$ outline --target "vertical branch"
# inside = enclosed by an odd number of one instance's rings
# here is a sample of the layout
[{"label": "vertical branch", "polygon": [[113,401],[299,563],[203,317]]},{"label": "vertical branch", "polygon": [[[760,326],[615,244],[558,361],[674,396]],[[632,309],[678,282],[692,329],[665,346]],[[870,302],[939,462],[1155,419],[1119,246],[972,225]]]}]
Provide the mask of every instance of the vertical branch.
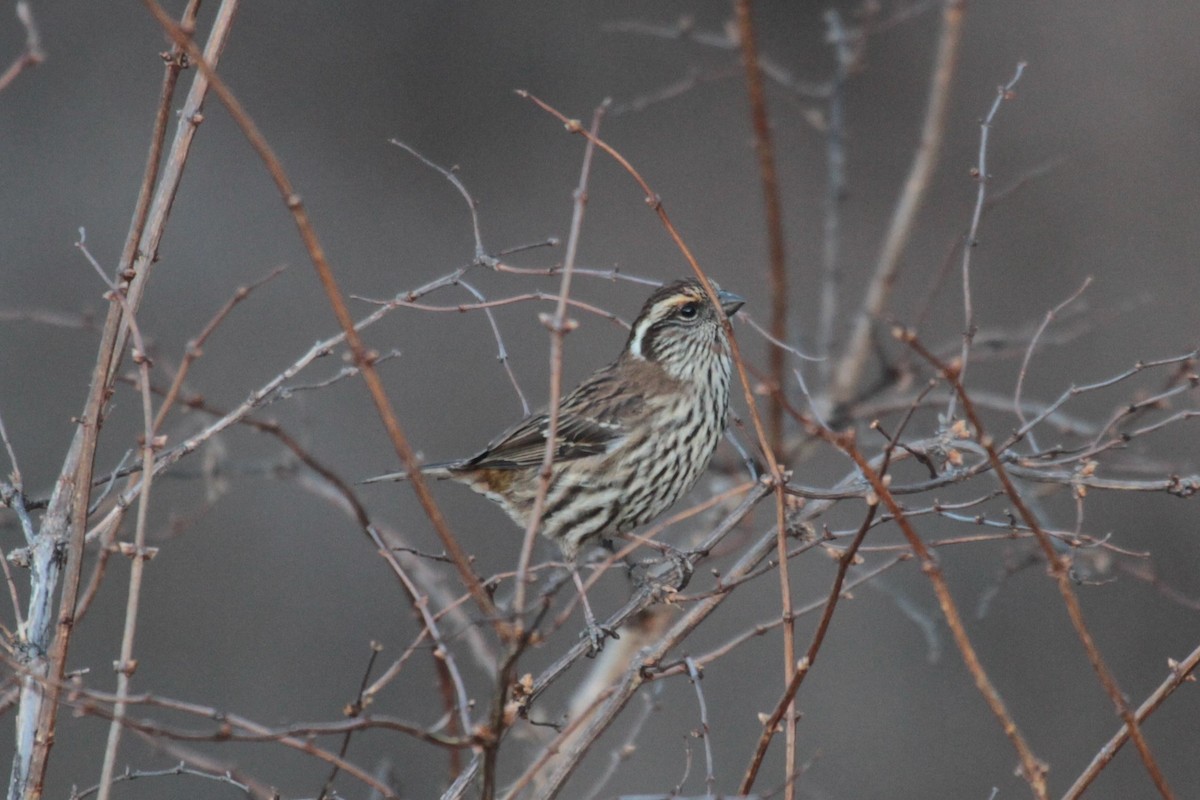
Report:
[{"label": "vertical branch", "polygon": [[870,353],[872,327],[885,309],[897,276],[900,262],[938,160],[945,127],[951,86],[962,36],[965,0],[945,0],[937,54],[931,78],[929,97],[918,147],[884,241],[876,268],[855,321],[849,342],[834,372],[833,383],[828,389],[828,404],[831,410],[854,398]]},{"label": "vertical branch", "polygon": [[[752,14],[752,0],[735,0],[736,19],[751,115],[762,183],[769,248],[769,281],[771,296],[770,334],[779,341],[787,341],[788,289],[785,245],[780,194],[770,123],[768,115]],[[784,384],[785,352],[779,347],[768,347],[769,376],[775,390],[771,394],[767,413],[769,444],[776,453],[781,452],[783,416],[783,407],[778,395]]]},{"label": "vertical branch", "polygon": [[[752,14],[752,0],[735,0],[736,19],[762,181],[770,258],[771,318],[770,331],[775,340],[787,341],[788,286],[780,191]],[[792,683],[796,669],[794,630],[791,612],[791,597],[784,518],[784,501],[780,485],[776,494],[779,576],[783,630],[783,683]],[[778,454],[782,452],[783,407],[781,393],[784,383],[785,351],[776,345],[768,348],[768,367],[772,386],[767,413],[766,451]],[[786,710],[785,733],[786,744],[785,775],[792,775],[795,769],[795,730],[797,718],[794,702],[788,702]],[[785,800],[794,800],[795,783],[788,780],[785,791]],[[778,479],[778,465],[772,464],[772,475]]]},{"label": "vertical branch", "polygon": [[[120,304],[113,302],[109,308],[84,409],[31,553],[29,616],[20,646],[25,673],[20,692],[16,742],[8,796],[40,798],[57,718],[57,708],[78,595],[94,456],[105,405],[129,334]],[[167,171],[157,183],[159,155],[170,115],[170,102],[182,63],[177,57],[182,47],[169,59],[138,204],[118,272],[128,307],[135,312],[179,183],[208,83],[199,75],[194,79],[167,162]],[[217,14],[207,47],[207,56],[216,62],[227,38],[236,2],[226,0]],[[181,35],[190,41],[195,2],[184,13],[185,32]],[[57,619],[53,620],[53,600],[61,576],[63,582]]]},{"label": "vertical branch", "polygon": [[708,719],[707,706],[701,686],[702,674],[694,660],[689,655],[685,660],[688,676],[697,696],[700,726],[699,733],[704,746],[705,758],[705,781],[706,797],[716,797],[716,781],[713,763],[713,757],[711,741],[711,731]]},{"label": "vertical branch", "polygon": [[[561,387],[563,338],[575,325],[566,315],[569,294],[587,200],[587,190],[595,146],[596,136],[606,105],[602,105],[595,111],[581,166],[579,182],[574,194],[571,222],[565,251],[559,293],[554,313],[542,315],[541,320],[550,332],[550,380],[546,442],[537,488],[521,548],[516,575],[512,610],[514,631],[509,650],[498,675],[490,722],[492,737],[484,750],[482,790],[482,800],[492,800],[496,790],[496,760],[505,722],[509,686],[518,657],[528,641],[523,618],[526,598],[527,578],[534,543],[541,524],[541,517],[549,490],[556,445]],[[583,128],[577,120],[567,122],[568,127]]]},{"label": "vertical branch", "polygon": [[595,111],[581,166],[579,182],[574,194],[572,216],[564,256],[559,293],[553,314],[542,315],[541,320],[550,333],[550,382],[547,415],[546,445],[539,474],[539,481],[521,551],[515,581],[513,612],[516,626],[520,627],[525,603],[527,577],[534,542],[540,526],[542,512],[548,493],[556,447],[560,400],[562,395],[562,379],[563,342],[566,334],[575,328],[575,323],[566,316],[571,284],[588,196],[588,184],[595,148],[594,140],[607,105],[602,105]]},{"label": "vertical branch", "polygon": [[[976,245],[979,227],[984,208],[989,177],[987,170],[987,153],[990,130],[1001,104],[1013,96],[1013,89],[1022,76],[1027,63],[1019,61],[1013,76],[1007,84],[1000,86],[987,115],[980,123],[981,131],[977,166],[974,171],[978,183],[976,200],[968,233],[963,248],[961,267],[964,322],[958,379],[965,382],[965,376],[970,350],[976,331],[970,281],[971,255]],[[951,392],[946,414],[947,419],[953,418],[957,395]]]},{"label": "vertical branch", "polygon": [[[157,191],[139,196],[121,257],[122,279],[130,282],[125,292],[129,306],[136,314],[162,239],[194,137],[203,118],[203,106],[209,90],[209,78],[204,72],[196,72],[178,117],[179,121],[164,165],[159,165],[166,128],[172,117],[171,99],[179,72],[190,62],[192,50],[196,57],[214,66],[218,63],[228,38],[239,4],[238,0],[224,0],[218,10],[203,54],[191,39],[200,2],[191,0],[178,26],[187,45],[177,41],[168,59],[168,69],[160,99],[151,147],[147,156],[143,187],[153,187],[158,180]],[[110,386],[116,376],[128,337],[128,329],[122,321],[115,349],[119,359],[110,367],[107,380]]]},{"label": "vertical branch", "polygon": [[[116,696],[102,763],[101,775],[98,787],[98,800],[108,800],[111,794],[116,757],[126,711],[130,680],[136,668],[133,652],[145,562],[153,555],[145,546],[149,506],[154,472],[153,468],[157,443],[150,383],[150,364],[144,340],[120,287],[110,283],[109,298],[120,304],[134,340],[135,347],[132,357],[138,368],[138,389],[141,396],[143,417],[142,450],[142,479],[139,491],[134,544],[128,554],[131,560],[125,617],[119,657],[114,666],[118,674]],[[103,278],[107,280],[103,270],[86,249],[82,240],[77,245]]]},{"label": "vertical branch", "polygon": [[827,185],[826,191],[822,254],[822,275],[816,351],[822,358],[818,365],[823,382],[827,383],[833,363],[831,357],[838,302],[840,275],[840,212],[845,193],[845,87],[853,57],[853,49],[850,45],[850,34],[845,28],[840,15],[835,8],[826,12],[827,36],[834,50],[835,70],[829,93],[826,136]]}]

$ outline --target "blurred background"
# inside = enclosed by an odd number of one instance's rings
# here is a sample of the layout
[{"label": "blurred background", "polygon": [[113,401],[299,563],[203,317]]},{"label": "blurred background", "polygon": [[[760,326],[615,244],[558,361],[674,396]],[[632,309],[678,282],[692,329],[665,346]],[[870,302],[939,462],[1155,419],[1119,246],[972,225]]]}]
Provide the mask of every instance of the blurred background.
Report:
[{"label": "blurred background", "polygon": [[[457,174],[477,201],[484,245],[491,253],[566,236],[584,142],[513,91],[523,88],[585,121],[605,97],[614,100],[601,134],[643,172],[709,276],[749,299],[745,311],[764,325],[770,315],[762,199],[737,49],[631,31],[629,21],[723,36],[732,14],[728,2],[509,4],[477,2],[259,2],[241,9],[219,69],[278,153],[306,204],[345,293],[384,300],[471,263],[475,248],[466,204],[446,180],[389,142],[396,137]],[[970,221],[981,118],[1022,59],[1030,66],[993,128],[988,165],[996,189],[1022,184],[988,212],[973,257],[976,321],[982,330],[1027,331],[1093,275],[1074,317],[1034,358],[1023,394],[1045,400],[1143,361],[1187,352],[1197,344],[1200,153],[1200,4],[1012,0],[970,4],[940,164],[905,257],[891,315],[912,322],[951,246]],[[390,664],[419,630],[396,583],[354,522],[278,467],[288,462],[277,442],[247,429],[233,429],[210,446],[222,481],[202,480],[198,454],[157,485],[151,513],[159,556],[147,568],[133,687],[278,724],[336,718],[357,691],[375,640]],[[105,287],[74,246],[83,227],[90,251],[108,268],[117,261],[132,213],[161,79],[164,35],[140,3],[32,3],[48,59],[0,93],[0,409],[31,495],[49,494],[86,395]],[[1012,749],[976,691],[942,623],[928,582],[911,563],[890,571],[840,607],[819,662],[799,695],[799,796],[812,798],[1027,796]],[[161,368],[174,369],[187,344],[237,288],[285,264],[289,268],[230,314],[193,368],[188,386],[218,408],[238,403],[337,328],[290,218],[263,168],[221,106],[210,99],[139,318]],[[1002,543],[942,550],[943,568],[964,611],[995,595],[969,627],[984,664],[1050,773],[1051,793],[1063,791],[1118,726],[1041,564],[997,582],[1027,551]],[[1116,571],[1078,589],[1100,649],[1135,704],[1196,644],[1200,625],[1196,505],[1166,495],[1089,494],[1083,531],[1146,552],[1162,587]],[[846,197],[841,209],[844,339],[917,143],[939,23],[937,6],[883,1],[874,19],[917,11],[867,38],[861,68],[846,83]],[[381,370],[413,447],[436,460],[470,453],[523,413],[485,316],[397,310],[366,334],[371,347],[401,352]],[[827,175],[822,102],[768,83],[788,240],[792,344],[813,351]],[[629,177],[608,159],[596,159],[578,263],[662,282],[688,268]],[[735,792],[760,724],[782,689],[778,632],[747,643],[704,675],[719,789]],[[360,382],[347,380],[279,402],[266,411],[348,481],[398,466]],[[692,763],[684,794],[704,791],[693,689],[680,677],[648,689],[658,704],[638,739],[639,748],[598,796],[669,791]],[[847,26],[862,24],[861,3],[757,3],[760,53],[799,84],[827,82],[835,68],[824,13],[837,8]],[[484,575],[513,567],[520,534],[498,509],[459,486],[436,485],[435,494]],[[1196,690],[1185,686],[1144,728],[1165,774],[1181,797],[1200,796]],[[128,569],[114,558],[96,605],[74,639],[69,669],[90,669],[89,686],[112,689]],[[390,761],[405,797],[435,797],[445,783],[445,756],[405,737],[372,733],[354,739],[348,758],[370,769]],[[494,310],[514,374],[534,406],[546,395],[548,338],[536,315],[551,305],[526,301]],[[282,746],[197,746],[292,797],[314,797],[328,769]],[[96,783],[107,723],[63,714],[46,796]],[[778,611],[778,586],[772,576],[744,589],[688,641],[697,654]],[[565,380],[573,382],[618,353],[625,330],[602,316],[578,314],[582,327],[566,341]],[[440,713],[428,658],[417,658],[374,709],[430,724]],[[1195,472],[1197,433],[1187,422],[1136,443],[1133,455],[1155,475]],[[429,552],[440,546],[407,487],[375,487],[362,493],[373,513]],[[140,401],[124,384],[100,444],[97,473],[109,472],[137,440]],[[630,321],[648,291],[636,283],[579,277],[572,294]],[[953,277],[935,297],[921,336],[937,345],[955,344],[963,327],[959,282]],[[1130,747],[1103,774],[1089,797],[1150,797],[1153,788]],[[230,797],[231,787],[177,776],[122,784],[116,797]],[[490,299],[557,288],[557,278],[472,271],[467,279]],[[808,555],[793,568],[797,605],[825,596],[835,563]],[[798,467],[803,484],[832,485],[849,469],[843,457],[817,446]],[[1020,358],[974,364],[972,387],[1011,396]],[[563,796],[586,796],[624,734],[620,720]],[[1134,396],[1132,384],[1077,400],[1071,413],[1099,422]],[[175,762],[128,734],[117,764],[148,770]],[[19,54],[25,36],[8,1],[0,5],[0,64]],[[505,259],[518,267],[547,268],[562,260],[562,247],[533,249]],[[592,598],[601,610],[615,608],[629,588],[614,578]],[[202,427],[200,416],[178,413],[168,428],[173,443]],[[757,788],[765,793],[783,780],[778,741]],[[1075,526],[1073,503],[1050,498],[1046,511],[1061,528]],[[318,384],[344,365],[330,356],[295,381]],[[738,325],[746,355],[763,364],[763,338]],[[472,302],[466,291],[451,288],[429,298],[440,305]],[[8,514],[0,516],[6,553],[22,541]],[[536,709],[548,719],[560,714],[566,685]],[[923,523],[924,536],[973,531],[944,522]],[[46,325],[34,312],[58,311],[81,325]],[[11,752],[12,710],[0,726],[0,752]],[[855,526],[862,508],[846,508],[830,527]],[[559,652],[550,648],[527,657],[533,672]],[[368,797],[361,784],[340,782],[346,797]],[[215,2],[204,7],[198,35],[206,36]],[[515,744],[507,778],[524,762]],[[770,525],[769,509],[748,530]],[[816,620],[799,623],[801,643]]]}]

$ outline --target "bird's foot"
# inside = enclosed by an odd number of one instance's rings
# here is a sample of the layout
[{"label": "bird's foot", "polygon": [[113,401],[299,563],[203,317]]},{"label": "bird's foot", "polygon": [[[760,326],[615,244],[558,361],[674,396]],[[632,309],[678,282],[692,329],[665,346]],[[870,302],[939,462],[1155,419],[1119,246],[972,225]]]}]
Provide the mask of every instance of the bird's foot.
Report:
[{"label": "bird's foot", "polygon": [[663,545],[661,551],[662,557],[645,562],[646,572],[637,582],[660,588],[671,593],[681,591],[689,584],[694,572],[694,561],[701,555],[695,551],[683,551],[669,545]]},{"label": "bird's foot", "polygon": [[612,628],[602,626],[589,614],[586,619],[586,629],[580,633],[580,637],[588,640],[589,648],[588,657],[593,658],[600,653],[604,646],[606,638],[619,639],[619,634]]},{"label": "bird's foot", "polygon": [[678,581],[675,586],[675,591],[681,591],[689,584],[694,572],[694,565],[693,560],[698,554],[694,552],[687,552],[671,547],[666,555],[673,565],[678,575]]}]

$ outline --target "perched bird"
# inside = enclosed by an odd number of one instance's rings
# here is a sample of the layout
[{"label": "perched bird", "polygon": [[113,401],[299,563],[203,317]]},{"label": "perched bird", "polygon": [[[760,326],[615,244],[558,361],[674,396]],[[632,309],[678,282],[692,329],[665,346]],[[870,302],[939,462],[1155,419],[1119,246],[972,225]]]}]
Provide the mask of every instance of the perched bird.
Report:
[{"label": "perched bird", "polygon": [[[728,340],[719,315],[698,280],[683,278],[653,291],[633,324],[625,347],[615,362],[596,371],[560,401],[551,477],[539,524],[542,535],[558,543],[566,560],[572,564],[585,541],[607,534],[624,533],[655,518],[688,492],[704,471],[725,429],[731,374]],[[479,453],[466,459],[422,465],[422,474],[461,482],[498,503],[520,527],[527,527],[533,510],[549,425],[547,412],[534,413],[502,433]],[[740,296],[720,289],[717,294],[725,314],[731,317],[745,302]],[[406,473],[390,473],[365,482],[405,479]]]}]

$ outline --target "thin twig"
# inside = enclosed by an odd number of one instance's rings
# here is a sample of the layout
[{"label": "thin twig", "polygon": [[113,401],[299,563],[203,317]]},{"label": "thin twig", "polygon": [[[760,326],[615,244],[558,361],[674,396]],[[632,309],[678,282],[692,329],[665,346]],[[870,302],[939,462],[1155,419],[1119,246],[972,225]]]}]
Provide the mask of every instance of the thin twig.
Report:
[{"label": "thin twig", "polygon": [[[390,308],[409,308],[422,311],[464,313],[476,310],[486,310],[499,307],[537,300],[557,303],[559,297],[557,293],[546,293],[539,290],[518,295],[472,303],[462,303],[454,305],[437,305],[416,302],[408,298],[407,294],[387,300],[378,300],[355,295],[355,299]],[[598,306],[573,298],[568,298],[567,302],[570,306],[607,319],[627,331],[631,326],[618,316]],[[461,280],[456,280],[457,285],[462,285]]]},{"label": "thin twig", "polygon": [[[523,416],[528,416],[530,412],[530,406],[512,368],[508,354],[497,322],[491,309],[485,307],[483,310],[492,330],[493,336],[497,345],[497,359],[502,365],[520,401]],[[481,292],[463,280],[459,280],[458,285],[465,289],[481,303],[486,303],[486,298]]]},{"label": "thin twig", "polygon": [[[424,742],[444,747],[463,748],[473,746],[474,740],[439,736],[416,724],[385,716],[364,716],[332,723],[304,723],[275,728],[260,724],[240,715],[225,712],[209,707],[147,694],[129,696],[125,701],[130,705],[146,705],[168,709],[187,715],[218,721],[211,730],[186,730],[168,726],[149,720],[124,717],[123,724],[126,728],[157,738],[200,742],[233,741],[273,743],[298,751],[332,766],[390,798],[400,797],[392,790],[378,781],[366,770],[314,743],[315,737],[342,734],[348,731],[374,729],[400,731]],[[80,696],[73,703],[80,713],[92,715],[105,719],[113,719],[113,715],[105,706],[117,701],[114,695],[88,690],[73,689]]]},{"label": "thin twig", "polygon": [[[921,331],[935,307],[939,293],[951,274],[955,257],[966,244],[966,231],[961,234],[953,236],[947,245],[942,259],[934,278],[929,282],[925,297],[915,316],[911,316],[911,326]],[[1055,157],[1040,163],[1020,174],[1009,184],[995,191],[989,193],[983,209],[984,216],[1003,201],[1065,163],[1068,159],[1061,157]]]},{"label": "thin twig", "polygon": [[138,497],[134,543],[128,554],[131,560],[127,597],[119,657],[114,665],[117,676],[116,701],[103,755],[98,798],[108,800],[112,789],[114,772],[131,677],[136,668],[133,652],[145,564],[154,554],[146,548],[146,532],[150,502],[155,452],[158,442],[155,432],[154,415],[150,386],[150,365],[146,345],[136,320],[136,316],[121,288],[108,280],[99,264],[86,249],[82,230],[78,248],[109,286],[108,296],[122,306],[124,318],[132,335],[135,347],[132,357],[138,368],[138,382],[143,417],[141,460],[144,477]]},{"label": "thin twig", "polygon": [[173,405],[192,365],[202,354],[205,343],[237,305],[248,297],[251,292],[271,281],[283,272],[285,267],[279,266],[256,282],[238,287],[233,294],[195,338],[188,341],[182,361],[162,402],[153,423],[153,431],[156,435],[161,429],[166,417]]},{"label": "thin twig", "polygon": [[[3,444],[4,450],[8,457],[11,468],[10,475],[14,489],[19,493],[24,492],[23,482],[17,458],[4,424],[2,416],[0,416],[0,440]],[[32,541],[32,530],[26,530],[27,540]]]},{"label": "thin twig", "polygon": [[[1023,75],[1027,63],[1018,61],[1014,75],[1008,82],[998,88],[996,97],[987,114],[980,124],[981,129],[978,162],[974,171],[977,183],[976,201],[962,254],[961,271],[964,321],[959,371],[960,379],[965,376],[971,348],[976,332],[970,277],[971,255],[978,242],[977,238],[980,222],[985,205],[986,191],[990,177],[987,168],[987,155],[990,131],[1000,107],[1004,101],[1013,97],[1015,87]],[[956,395],[951,393],[945,416],[948,421],[954,417]]]},{"label": "thin twig", "polygon": [[[356,717],[362,714],[366,706],[366,692],[371,672],[380,652],[383,646],[373,640],[370,644],[370,653],[367,664],[363,674],[355,700],[346,707],[345,715],[349,717]],[[318,795],[319,800],[324,800],[332,796],[333,785],[341,766],[334,764]],[[342,742],[338,755],[340,759],[345,759],[353,733],[353,731],[346,731],[343,735]],[[451,753],[456,756],[458,751],[453,749]]]},{"label": "thin twig", "polygon": [[705,757],[705,781],[706,795],[711,797],[716,795],[716,779],[714,771],[711,738],[711,732],[708,720],[707,706],[701,686],[702,674],[695,660],[690,657],[685,657],[685,662],[689,679],[695,690],[699,711],[700,726],[699,733],[704,745]]},{"label": "thin twig", "polygon": [[[396,139],[389,139],[390,143],[404,150],[430,168],[442,175],[458,192],[467,204],[471,218],[474,241],[474,263],[495,270],[501,264],[499,259],[489,254],[484,246],[478,213],[478,204],[462,182],[454,172],[437,164],[406,143]],[[500,331],[494,316],[490,310],[484,310],[491,326],[498,346],[498,358],[506,372],[520,400],[524,417],[530,414],[529,405],[512,369]],[[464,281],[458,279],[457,284],[463,287],[482,303],[485,299],[482,293]]]},{"label": "thin twig", "polygon": [[474,253],[475,263],[494,268],[499,260],[489,255],[483,244],[477,208],[478,204],[462,182],[453,171],[440,166],[408,144],[392,137],[389,142],[405,151],[428,167],[438,172],[454,187],[463,198],[467,205],[471,216],[474,239]]},{"label": "thin twig", "polygon": [[[253,797],[253,792],[249,784],[239,782],[228,772],[214,772],[188,767],[185,762],[181,761],[175,767],[159,770],[135,770],[128,767],[122,774],[115,776],[112,780],[113,784],[155,777],[188,776],[201,778],[229,785]],[[81,800],[99,791],[100,783],[92,787],[79,791],[72,791],[69,800]]]},{"label": "thin twig", "polygon": [[[1027,425],[1028,421],[1024,413],[1024,408],[1021,395],[1031,359],[1041,335],[1058,314],[1077,299],[1088,287],[1092,281],[1092,277],[1088,276],[1080,287],[1063,301],[1047,312],[1038,328],[1031,339],[1021,363],[1014,391],[1013,406],[1015,414],[1023,426]],[[1029,430],[1028,439],[1031,447],[1035,450],[1039,450],[1033,430]]]}]

